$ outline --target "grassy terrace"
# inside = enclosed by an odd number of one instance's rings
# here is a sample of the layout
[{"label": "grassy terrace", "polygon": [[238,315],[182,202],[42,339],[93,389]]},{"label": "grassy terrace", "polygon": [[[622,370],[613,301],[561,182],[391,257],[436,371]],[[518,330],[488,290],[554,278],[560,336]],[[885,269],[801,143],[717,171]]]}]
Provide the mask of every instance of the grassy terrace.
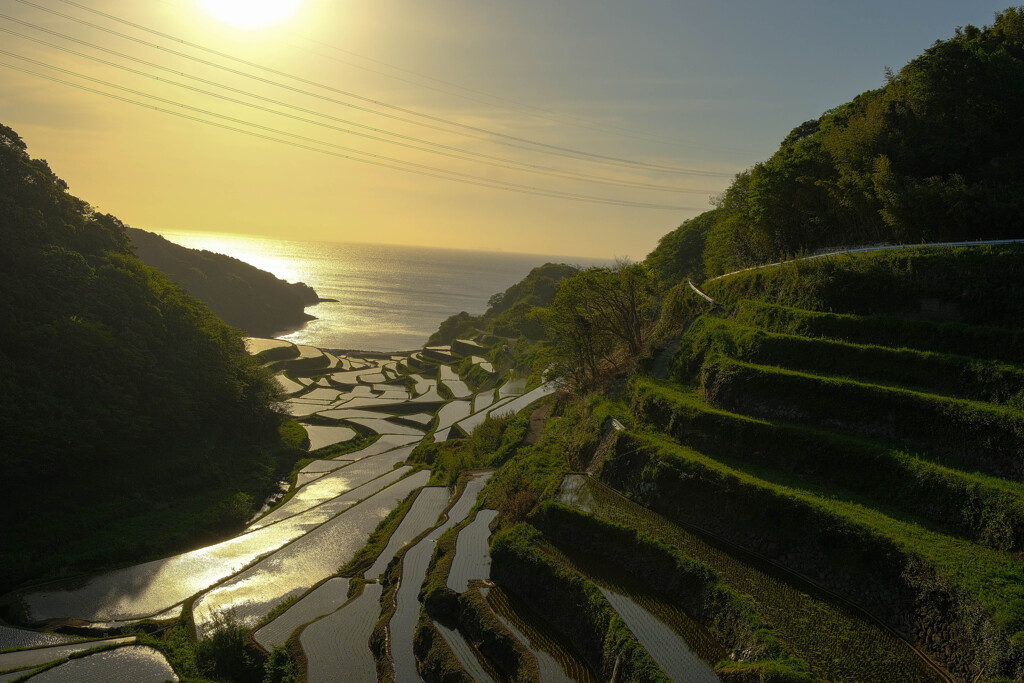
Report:
[{"label": "grassy terrace", "polygon": [[712,404],[764,417],[780,417],[849,433],[884,438],[951,458],[961,466],[1016,480],[1024,477],[1024,417],[1019,410],[991,404],[946,397],[895,387],[867,383],[840,377],[816,375],[789,370],[781,367],[750,364],[720,355],[709,356],[701,367],[699,380],[703,393]]},{"label": "grassy terrace", "polygon": [[736,468],[776,474],[800,481],[802,486],[818,485],[834,496],[841,495],[937,530],[958,535],[997,549],[1012,550],[1024,547],[1024,485],[987,475],[953,469],[935,463],[915,453],[896,448],[884,442],[851,436],[789,422],[751,417],[712,406],[701,397],[697,389],[648,378],[634,378],[629,387],[632,408],[639,421],[655,425],[678,442],[723,461]]},{"label": "grassy terrace", "polygon": [[677,371],[685,376],[688,370],[700,364],[711,353],[722,353],[751,364],[780,364],[792,369],[816,374],[843,375],[882,384],[903,386],[938,394],[994,403],[1010,403],[1018,407],[1024,406],[1024,366],[952,354],[847,342],[771,332],[723,318],[705,316],[694,323],[684,340],[688,350],[676,358],[687,360],[686,367],[676,367]]},{"label": "grassy terrace", "polygon": [[[740,596],[741,604],[756,614],[753,619],[762,623],[756,637],[765,642],[777,637],[783,647],[764,653],[769,657],[768,666],[788,669],[793,680],[799,680],[799,665],[782,657],[785,650],[806,662],[815,678],[832,680],[885,681],[920,681],[937,680],[933,673],[903,644],[887,632],[836,604],[824,600],[805,584],[797,583],[752,560],[748,555],[714,544],[645,507],[641,506],[605,487],[587,481],[592,514],[613,523],[637,529],[644,535],[710,568],[730,593]],[[837,650],[845,655],[836,658]]]},{"label": "grassy terrace", "polygon": [[742,300],[737,303],[734,312],[736,321],[746,325],[759,327],[767,331],[813,337],[837,339],[853,343],[872,344],[898,348],[902,347],[1019,363],[1024,362],[1024,330],[989,326],[977,326],[954,322],[940,322],[881,315],[862,315],[806,310],[755,300]]},{"label": "grassy terrace", "polygon": [[[731,310],[697,317],[682,336],[670,367],[670,381],[634,376],[626,389],[632,417],[600,473],[602,480],[682,525],[755,554],[740,564],[757,566],[758,557],[805,576],[876,615],[963,679],[1014,680],[1024,672],[1024,571],[1019,554],[1024,545],[1024,334],[1020,328],[1013,273],[1024,252],[1017,247],[977,258],[977,253],[909,251],[901,255],[832,258],[742,273],[705,284],[705,289]],[[824,676],[815,648],[792,636],[799,608],[765,617],[792,651]],[[713,554],[682,541],[663,520],[659,532],[687,554],[710,565],[730,588],[751,596],[763,616],[764,605],[756,592],[747,593]],[[647,530],[643,511],[624,512],[615,521]],[[831,630],[830,617],[809,620]]]}]

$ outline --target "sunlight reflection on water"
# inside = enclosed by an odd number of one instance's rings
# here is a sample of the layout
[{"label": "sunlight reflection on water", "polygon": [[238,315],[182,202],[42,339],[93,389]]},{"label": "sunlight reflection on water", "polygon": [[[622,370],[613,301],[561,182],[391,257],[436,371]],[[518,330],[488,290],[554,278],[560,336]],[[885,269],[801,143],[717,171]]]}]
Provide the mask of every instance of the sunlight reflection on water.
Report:
[{"label": "sunlight reflection on water", "polygon": [[311,285],[322,298],[338,299],[308,307],[306,312],[317,317],[302,329],[282,337],[294,342],[322,347],[384,351],[407,350],[421,347],[444,319],[463,310],[477,315],[486,309],[488,299],[524,278],[531,269],[548,261],[567,262],[583,266],[608,264],[603,260],[379,245],[302,242],[232,234],[185,232],[163,232],[165,237],[184,246],[229,254],[292,282],[301,281]]}]

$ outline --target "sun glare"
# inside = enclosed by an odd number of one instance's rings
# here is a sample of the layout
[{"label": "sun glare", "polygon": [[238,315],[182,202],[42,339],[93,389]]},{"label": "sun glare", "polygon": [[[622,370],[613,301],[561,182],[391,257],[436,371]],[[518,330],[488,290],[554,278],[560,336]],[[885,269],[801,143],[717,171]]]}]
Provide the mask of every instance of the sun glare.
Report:
[{"label": "sun glare", "polygon": [[198,5],[206,12],[216,18],[240,28],[252,29],[266,27],[280,22],[292,16],[301,4],[301,0],[197,0]]}]

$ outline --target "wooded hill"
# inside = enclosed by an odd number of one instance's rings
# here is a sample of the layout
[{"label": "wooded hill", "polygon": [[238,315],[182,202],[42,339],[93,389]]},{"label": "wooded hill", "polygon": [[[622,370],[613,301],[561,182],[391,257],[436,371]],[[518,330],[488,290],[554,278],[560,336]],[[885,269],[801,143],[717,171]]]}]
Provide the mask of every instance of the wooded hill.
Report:
[{"label": "wooded hill", "polygon": [[126,228],[114,215],[96,213],[87,203],[73,196],[43,160],[29,158],[24,142],[9,127],[0,126],[0,355],[0,465],[9,512],[0,555],[0,592],[26,580],[38,581],[120,561],[158,555],[239,527],[293,453],[281,445],[281,417],[271,408],[278,391],[270,376],[247,354],[237,331],[221,321],[204,304],[134,257]]},{"label": "wooded hill", "polygon": [[715,208],[688,221],[662,239],[647,261],[663,282],[674,284],[684,277],[702,279],[752,265],[778,261],[788,256],[834,246],[885,243],[909,243],[1018,237],[1024,234],[1024,138],[1019,134],[1024,107],[1024,8],[1011,8],[998,14],[993,25],[982,29],[971,26],[959,30],[951,40],[939,41],[896,73],[888,72],[887,83],[794,128],[771,158],[740,174],[718,200]]},{"label": "wooded hill", "polygon": [[240,329],[250,336],[272,337],[298,328],[314,317],[304,312],[305,307],[318,303],[320,299],[313,288],[303,283],[289,283],[267,272],[233,257],[208,251],[183,247],[153,233],[134,228],[127,228],[128,234],[139,260],[160,271],[190,294],[206,303],[214,313],[228,324]]}]

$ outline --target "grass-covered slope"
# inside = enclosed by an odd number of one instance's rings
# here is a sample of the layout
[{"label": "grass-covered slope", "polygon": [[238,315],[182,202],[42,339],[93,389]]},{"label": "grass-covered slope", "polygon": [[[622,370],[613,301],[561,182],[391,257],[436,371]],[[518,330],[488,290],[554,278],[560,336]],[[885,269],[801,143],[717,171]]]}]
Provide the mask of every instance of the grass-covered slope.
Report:
[{"label": "grass-covered slope", "polygon": [[278,394],[270,378],[246,352],[237,332],[213,315],[207,307],[134,257],[124,226],[113,216],[95,213],[87,203],[68,194],[66,185],[40,160],[31,159],[16,132],[0,126],[0,356],[0,470],[5,484],[8,515],[0,561],[0,590],[29,579],[36,580],[168,551],[241,525],[280,467],[280,417],[270,406]]},{"label": "grass-covered slope", "polygon": [[175,244],[156,234],[129,227],[128,233],[136,254],[143,263],[160,271],[190,294],[206,303],[215,314],[226,322],[253,336],[270,337],[301,326],[313,317],[304,312],[304,308],[317,303],[319,298],[313,289],[303,283],[288,283],[267,272],[232,257],[203,250],[191,249]]},{"label": "grass-covered slope", "polygon": [[[602,471],[602,479],[678,523],[711,534],[802,575],[869,611],[963,680],[1015,680],[1024,670],[1024,576],[1018,563],[1024,528],[1024,412],[1021,405],[1022,366],[1011,340],[1019,338],[1018,294],[1021,248],[926,249],[821,259],[740,273],[705,284],[726,305],[695,320],[681,338],[666,381],[635,377],[629,385],[632,431],[620,436]],[[919,319],[936,312],[945,322]]]}]

